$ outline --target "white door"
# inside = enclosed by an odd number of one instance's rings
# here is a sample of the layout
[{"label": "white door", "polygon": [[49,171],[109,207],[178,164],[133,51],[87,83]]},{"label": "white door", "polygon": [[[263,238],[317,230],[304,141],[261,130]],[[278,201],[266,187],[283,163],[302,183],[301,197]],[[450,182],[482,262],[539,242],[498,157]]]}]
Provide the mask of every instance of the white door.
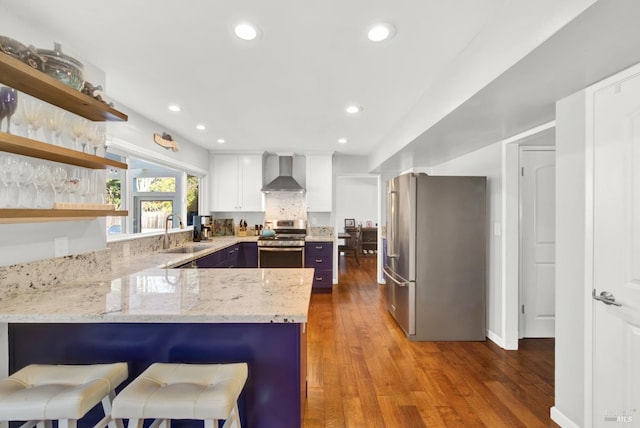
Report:
[{"label": "white door", "polygon": [[520,252],[521,284],[520,333],[521,337],[555,337],[555,149],[549,148],[522,147],[520,155],[521,174],[520,181],[520,219],[521,241]]},{"label": "white door", "polygon": [[602,88],[594,93],[593,164],[593,264],[592,268],[594,297],[611,301],[615,299],[615,305],[593,299],[593,312],[592,421],[594,427],[609,427],[613,426],[640,427],[640,76],[636,75],[624,81]]}]

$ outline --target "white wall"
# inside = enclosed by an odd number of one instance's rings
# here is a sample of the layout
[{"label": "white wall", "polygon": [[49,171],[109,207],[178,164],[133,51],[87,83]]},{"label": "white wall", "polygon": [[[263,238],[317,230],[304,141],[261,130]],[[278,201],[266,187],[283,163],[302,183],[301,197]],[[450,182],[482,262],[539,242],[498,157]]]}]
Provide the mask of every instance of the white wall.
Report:
[{"label": "white wall", "polygon": [[584,338],[585,324],[584,301],[585,275],[585,218],[586,210],[585,193],[586,187],[585,178],[586,98],[584,90],[559,101],[556,105],[556,259],[556,286],[555,393],[555,404],[551,414],[555,421],[570,419],[576,426],[584,426],[585,367],[584,360],[586,351]]},{"label": "white wall", "polygon": [[366,225],[366,221],[372,221],[374,227],[377,223],[378,203],[377,177],[365,177],[357,176],[355,177],[343,176],[336,177],[335,217],[336,219],[336,227],[340,232],[344,227],[344,218],[356,219],[356,224],[361,223],[364,228]]},{"label": "white wall", "polygon": [[502,221],[502,143],[499,142],[461,157],[431,168],[431,175],[456,175],[487,176],[488,214],[487,235],[488,239],[487,248],[487,287],[486,291],[487,303],[487,325],[488,337],[494,339],[502,337],[502,283],[501,279],[502,263],[502,253],[501,236],[495,234],[494,230],[500,230]]}]

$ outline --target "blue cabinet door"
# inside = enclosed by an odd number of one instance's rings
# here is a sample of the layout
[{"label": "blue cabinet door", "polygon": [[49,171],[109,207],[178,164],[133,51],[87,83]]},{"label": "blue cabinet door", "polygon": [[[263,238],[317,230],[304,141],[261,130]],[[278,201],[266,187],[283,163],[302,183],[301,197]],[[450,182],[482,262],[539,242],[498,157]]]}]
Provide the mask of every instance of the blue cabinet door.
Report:
[{"label": "blue cabinet door", "polygon": [[244,268],[258,268],[258,248],[256,242],[242,242],[239,247],[238,262],[237,267]]},{"label": "blue cabinet door", "polygon": [[305,268],[315,268],[314,277],[313,290],[318,291],[332,291],[333,263],[333,242],[307,242],[305,246]]}]

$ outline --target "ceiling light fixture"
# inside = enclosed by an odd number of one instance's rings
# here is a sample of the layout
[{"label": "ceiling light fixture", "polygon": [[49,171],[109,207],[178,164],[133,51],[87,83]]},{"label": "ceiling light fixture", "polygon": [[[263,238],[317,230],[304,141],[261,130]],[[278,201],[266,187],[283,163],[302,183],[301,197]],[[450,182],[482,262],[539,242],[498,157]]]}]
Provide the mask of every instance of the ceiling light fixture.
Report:
[{"label": "ceiling light fixture", "polygon": [[363,108],[361,106],[357,105],[351,105],[346,108],[346,112],[350,114],[355,114],[361,112]]},{"label": "ceiling light fixture", "polygon": [[395,33],[395,28],[390,24],[382,22],[383,23],[377,23],[372,26],[369,30],[367,36],[370,41],[376,42],[380,42],[388,39],[392,37]]},{"label": "ceiling light fixture", "polygon": [[345,138],[339,138],[338,141],[338,143],[343,144],[347,143],[349,141]]},{"label": "ceiling light fixture", "polygon": [[218,140],[217,138],[217,143],[222,144],[226,143],[225,142],[225,140],[221,138],[219,138]]},{"label": "ceiling light fixture", "polygon": [[181,108],[177,105],[169,105],[168,109],[173,112],[180,112],[181,110]]},{"label": "ceiling light fixture", "polygon": [[255,27],[247,23],[242,23],[237,25],[234,29],[234,31],[237,37],[243,40],[248,40],[246,41],[254,40],[257,36],[257,31]]},{"label": "ceiling light fixture", "polygon": [[196,126],[196,129],[202,131],[206,129],[205,125],[200,124]]}]

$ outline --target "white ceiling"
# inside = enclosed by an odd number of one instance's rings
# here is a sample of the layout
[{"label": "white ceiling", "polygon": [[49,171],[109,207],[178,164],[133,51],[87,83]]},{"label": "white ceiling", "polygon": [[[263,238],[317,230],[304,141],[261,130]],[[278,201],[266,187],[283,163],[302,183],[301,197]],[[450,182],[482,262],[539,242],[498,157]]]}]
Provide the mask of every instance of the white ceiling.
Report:
[{"label": "white ceiling", "polygon": [[[458,61],[486,35],[515,24],[508,16],[529,16],[531,28],[563,27],[568,11],[587,7],[593,0],[548,0],[535,2],[502,0],[327,0],[316,2],[293,0],[190,0],[181,2],[161,0],[111,0],[107,2],[87,2],[83,0],[2,0],[1,8],[31,24],[106,73],[108,97],[162,125],[164,129],[203,147],[216,150],[263,150],[271,152],[298,152],[322,150],[355,155],[369,155],[394,140],[389,159],[407,150],[417,159],[431,150],[427,136],[431,125],[422,123],[416,108],[425,104],[425,97],[452,74]],[[366,40],[367,26],[379,21],[391,22],[398,31],[393,39],[377,44]],[[240,21],[250,21],[260,28],[260,37],[251,43],[233,36],[233,26]],[[465,136],[464,125],[454,120],[437,130],[437,136]],[[468,130],[496,138],[495,123],[487,123]],[[395,137],[404,127],[428,132],[414,138]],[[343,109],[352,102],[365,108],[360,114],[349,116]],[[530,99],[548,115],[549,98],[541,100],[534,96]],[[174,103],[183,107],[180,113],[171,113],[167,107]],[[550,11],[546,15],[529,13],[531,8]],[[472,150],[479,144],[461,145],[462,151]],[[350,140],[346,145],[336,143],[341,136]],[[195,130],[197,123],[206,125],[206,131]],[[499,116],[504,105],[490,111]],[[226,144],[217,144],[217,138],[225,138]],[[514,45],[519,33],[512,30]],[[626,4],[635,0],[615,0]],[[532,96],[524,90],[519,96]]]}]

